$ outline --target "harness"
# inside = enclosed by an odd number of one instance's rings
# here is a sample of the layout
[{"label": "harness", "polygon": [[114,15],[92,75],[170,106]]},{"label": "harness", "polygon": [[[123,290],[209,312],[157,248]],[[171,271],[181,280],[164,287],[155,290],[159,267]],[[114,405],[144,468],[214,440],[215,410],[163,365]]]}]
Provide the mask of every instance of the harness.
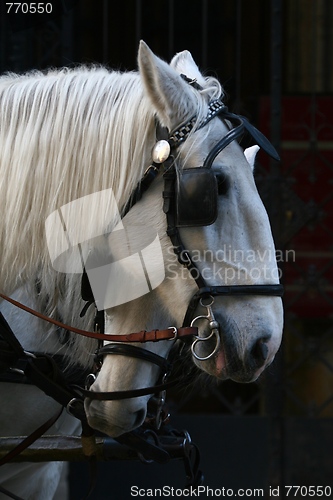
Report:
[{"label": "harness", "polygon": [[[214,223],[217,216],[218,183],[212,165],[217,155],[229,144],[240,137],[244,132],[248,132],[263,150],[273,158],[279,160],[278,155],[271,143],[252,125],[244,117],[231,113],[218,98],[209,104],[209,112],[198,128],[202,128],[217,116],[226,124],[230,122],[233,126],[208,154],[202,166],[196,168],[177,170],[175,160],[177,148],[186,140],[196,124],[196,115],[171,133],[157,123],[156,128],[157,142],[152,151],[153,162],[146,171],[122,212],[123,218],[142,197],[157,176],[162,173],[164,181],[163,208],[167,222],[167,232],[179,263],[187,269],[199,288],[191,299],[185,314],[182,327],[169,327],[164,330],[143,331],[120,335],[106,335],[103,331],[103,311],[97,314],[95,332],[90,332],[71,327],[41,314],[2,294],[1,298],[28,312],[48,321],[65,330],[96,339],[100,342],[96,353],[94,373],[88,375],[85,388],[66,379],[52,357],[45,354],[31,353],[24,350],[4,318],[0,315],[0,332],[9,349],[5,351],[6,362],[21,378],[25,376],[63,406],[74,416],[81,420],[84,435],[90,437],[91,433],[87,423],[83,405],[84,398],[99,400],[118,400],[152,394],[148,409],[148,428],[135,431],[121,436],[117,440],[136,449],[144,460],[166,461],[171,455],[161,445],[166,427],[166,416],[163,410],[166,389],[180,380],[168,381],[175,356],[173,349],[167,359],[131,343],[157,342],[163,340],[191,342],[192,356],[201,361],[208,360],[216,354],[220,346],[219,325],[213,313],[214,297],[250,295],[283,296],[283,287],[279,284],[255,285],[211,286],[207,283],[182,241],[180,230],[187,227],[206,226]],[[147,361],[159,367],[160,375],[156,385],[128,391],[96,392],[89,389],[98,375],[104,356],[113,354],[132,357]],[[196,449],[188,435],[179,436],[189,483],[198,485],[201,479]],[[211,353],[200,357],[195,347],[201,342],[206,342],[215,338],[215,345]],[[89,306],[94,300],[85,272],[82,278],[83,297]],[[208,322],[210,332],[208,336],[199,336],[196,322],[203,319]],[[206,309],[206,315],[194,316],[198,303]],[[199,84],[181,75],[191,85],[200,90]],[[112,342],[102,347],[102,341]]]}]

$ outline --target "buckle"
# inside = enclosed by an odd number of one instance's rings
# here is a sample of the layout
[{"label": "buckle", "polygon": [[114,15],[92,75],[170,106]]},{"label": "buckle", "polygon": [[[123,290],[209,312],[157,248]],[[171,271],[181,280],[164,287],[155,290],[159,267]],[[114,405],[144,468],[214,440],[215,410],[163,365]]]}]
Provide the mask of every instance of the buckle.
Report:
[{"label": "buckle", "polygon": [[172,326],[167,328],[173,330],[174,336],[167,340],[170,341],[177,340],[178,335],[178,331],[176,327]]}]

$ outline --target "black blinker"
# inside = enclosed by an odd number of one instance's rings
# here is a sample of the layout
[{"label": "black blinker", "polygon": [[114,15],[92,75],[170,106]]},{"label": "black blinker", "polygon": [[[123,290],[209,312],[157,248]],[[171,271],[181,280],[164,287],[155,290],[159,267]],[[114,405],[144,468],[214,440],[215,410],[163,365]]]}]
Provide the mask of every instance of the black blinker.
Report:
[{"label": "black blinker", "polygon": [[213,224],[217,217],[217,198],[218,190],[216,177],[213,170],[209,168],[199,167],[200,168],[184,169],[177,173],[176,196],[176,227],[186,227],[205,226]]}]

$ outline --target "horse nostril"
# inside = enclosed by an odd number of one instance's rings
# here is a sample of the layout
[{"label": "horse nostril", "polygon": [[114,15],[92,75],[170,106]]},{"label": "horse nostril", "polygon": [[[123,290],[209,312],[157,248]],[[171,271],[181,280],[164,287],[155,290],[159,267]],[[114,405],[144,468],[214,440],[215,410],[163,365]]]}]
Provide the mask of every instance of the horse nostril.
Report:
[{"label": "horse nostril", "polygon": [[259,367],[263,366],[263,365],[267,359],[269,350],[267,343],[268,339],[264,338],[260,338],[262,339],[257,340],[254,345],[251,351],[251,354],[254,361],[257,367]]}]

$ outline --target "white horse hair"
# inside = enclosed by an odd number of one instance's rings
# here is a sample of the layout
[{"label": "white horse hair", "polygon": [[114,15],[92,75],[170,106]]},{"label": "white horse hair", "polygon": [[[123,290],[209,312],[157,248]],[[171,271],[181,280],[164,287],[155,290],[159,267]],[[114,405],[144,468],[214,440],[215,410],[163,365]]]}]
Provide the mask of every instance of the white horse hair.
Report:
[{"label": "white horse hair", "polygon": [[[215,78],[203,76],[188,51],[177,54],[169,65],[157,57],[141,42],[138,56],[139,72],[125,73],[111,72],[99,66],[28,73],[22,76],[9,74],[0,78],[0,207],[2,216],[0,226],[0,292],[13,294],[40,311],[79,328],[91,329],[94,312],[91,307],[82,319],[79,314],[84,304],[81,298],[81,275],[76,273],[59,273],[52,265],[45,234],[45,220],[62,206],[89,195],[112,188],[118,208],[123,207],[151,162],[151,151],[156,141],[156,119],[171,131],[196,115],[196,125],[178,152],[177,168],[201,166],[212,148],[227,132],[226,126],[216,118],[203,128],[199,127],[206,117],[210,101],[223,97],[222,87]],[[217,222],[210,226],[181,230],[184,246],[203,255],[206,248],[216,252],[223,247],[245,253],[250,249],[257,257],[255,261],[248,259],[238,262],[226,255],[224,259],[202,260],[196,264],[211,285],[232,284],[278,284],[274,245],[267,216],[256,189],[253,177],[253,165],[258,148],[254,147],[245,153],[234,141],[220,153],[214,163],[214,169],[221,170],[228,180],[228,192],[219,198]],[[206,361],[195,361],[201,370],[218,378],[247,382],[255,380],[272,361],[281,341],[283,318],[281,298],[268,296],[231,297],[216,297],[213,310],[221,326],[221,349],[215,357]],[[197,287],[188,272],[175,260],[170,239],[166,236],[166,222],[162,207],[162,180],[160,175],[141,199],[125,217],[129,225],[153,227],[158,233],[163,253],[166,277],[159,287],[144,296],[106,311],[106,332],[119,334],[181,325],[187,306]],[[63,345],[53,327],[13,310],[12,306],[2,304],[1,308],[26,349],[65,354],[69,364],[78,363],[86,367],[92,366],[97,342],[71,334],[71,341]],[[28,389],[1,383],[2,401],[6,401],[6,410],[0,409],[0,425],[6,434],[28,433],[49,416],[57,405],[32,386]],[[145,418],[149,396],[118,401],[85,401],[85,408],[90,426],[115,437],[140,426]],[[153,385],[157,380],[158,368],[141,360],[118,356],[106,356],[101,371],[91,389],[98,391],[129,390]],[[106,209],[96,200],[80,222],[93,234],[109,233],[114,221],[110,220],[108,228],[100,211]],[[251,369],[248,359],[258,341],[267,342],[268,356],[263,365]],[[165,341],[156,344],[148,343],[143,347],[166,357],[173,343]],[[28,498],[39,499],[52,498],[53,486],[48,493],[33,491]],[[203,90],[197,91],[178,75],[185,74],[199,83]],[[14,477],[23,466],[7,465],[5,470]],[[75,427],[72,421],[64,419],[65,432],[73,432]],[[198,324],[200,335],[206,336],[207,324]],[[18,405],[27,409],[27,418],[18,413]]]}]

